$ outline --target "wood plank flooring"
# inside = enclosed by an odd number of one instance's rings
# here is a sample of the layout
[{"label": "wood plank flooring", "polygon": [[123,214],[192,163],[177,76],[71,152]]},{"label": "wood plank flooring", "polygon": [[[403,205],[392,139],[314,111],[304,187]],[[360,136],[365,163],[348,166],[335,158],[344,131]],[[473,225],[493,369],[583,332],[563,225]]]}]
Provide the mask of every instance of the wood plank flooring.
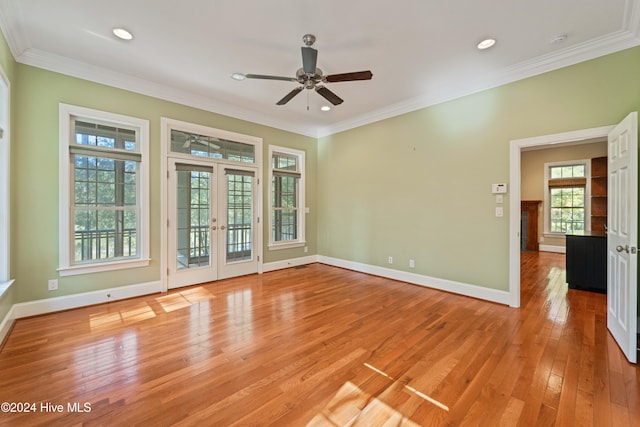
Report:
[{"label": "wood plank flooring", "polygon": [[25,402],[36,411],[17,413],[0,412],[0,425],[31,426],[43,425],[244,426],[640,426],[640,375],[637,367],[628,363],[606,329],[606,295],[566,289],[563,254],[523,253],[521,310],[319,264],[216,282],[175,291],[59,313],[18,320],[0,352],[0,402],[15,402],[13,409],[25,410]]}]

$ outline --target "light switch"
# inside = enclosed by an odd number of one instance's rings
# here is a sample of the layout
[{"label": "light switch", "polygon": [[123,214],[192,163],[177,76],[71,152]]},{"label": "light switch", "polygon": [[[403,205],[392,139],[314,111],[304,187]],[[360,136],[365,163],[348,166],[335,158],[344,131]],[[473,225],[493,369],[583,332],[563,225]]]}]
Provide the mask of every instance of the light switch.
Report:
[{"label": "light switch", "polygon": [[503,217],[503,207],[496,207],[495,210],[495,216],[498,217]]},{"label": "light switch", "polygon": [[504,200],[503,201],[504,196],[499,194],[497,195],[496,196],[496,203],[501,204],[502,204]]}]

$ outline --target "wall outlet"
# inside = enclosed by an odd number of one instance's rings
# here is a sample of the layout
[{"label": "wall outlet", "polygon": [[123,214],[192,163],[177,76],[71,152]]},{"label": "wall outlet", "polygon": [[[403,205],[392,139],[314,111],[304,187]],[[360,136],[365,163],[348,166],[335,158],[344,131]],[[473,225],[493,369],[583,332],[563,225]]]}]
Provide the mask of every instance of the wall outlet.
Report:
[{"label": "wall outlet", "polygon": [[409,262],[409,266],[410,268],[414,268],[415,266],[415,261],[412,259],[410,259]]},{"label": "wall outlet", "polygon": [[48,281],[48,290],[51,291],[58,290],[58,280],[56,279],[51,279],[49,280]]},{"label": "wall outlet", "polygon": [[393,264],[393,257],[391,256],[388,257],[388,262],[389,264]]},{"label": "wall outlet", "polygon": [[306,245],[304,248],[304,253],[308,253],[308,248]]}]

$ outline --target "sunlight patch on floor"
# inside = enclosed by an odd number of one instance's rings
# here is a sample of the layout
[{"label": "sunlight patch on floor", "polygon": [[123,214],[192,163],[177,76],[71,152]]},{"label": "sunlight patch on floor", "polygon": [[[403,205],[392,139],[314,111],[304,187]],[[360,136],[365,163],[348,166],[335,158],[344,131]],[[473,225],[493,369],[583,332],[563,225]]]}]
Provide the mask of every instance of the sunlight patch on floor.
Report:
[{"label": "sunlight patch on floor", "polygon": [[[419,397],[440,408],[448,412],[449,408],[445,405],[437,400],[432,398],[424,393],[423,393],[407,384],[405,384],[404,388]],[[392,381],[397,382],[397,380],[393,378],[384,372],[367,363],[364,363],[365,366],[382,375],[388,378]]]},{"label": "sunlight patch on floor", "polygon": [[216,298],[209,291],[201,287],[194,287],[196,288],[191,288],[178,292],[173,293],[156,298],[157,301],[165,312],[170,312],[185,308],[197,303]]},{"label": "sunlight patch on floor", "polygon": [[357,386],[350,382],[346,382],[338,391],[325,408],[312,419],[307,425],[309,427],[331,426],[384,425],[418,427],[420,426],[398,411],[394,409],[379,399],[371,396],[363,391]]},{"label": "sunlight patch on floor", "polygon": [[150,319],[156,316],[155,312],[153,310],[148,304],[143,302],[130,308],[117,311],[100,313],[90,315],[90,327],[92,331],[96,329],[114,327],[136,323],[145,320]]}]

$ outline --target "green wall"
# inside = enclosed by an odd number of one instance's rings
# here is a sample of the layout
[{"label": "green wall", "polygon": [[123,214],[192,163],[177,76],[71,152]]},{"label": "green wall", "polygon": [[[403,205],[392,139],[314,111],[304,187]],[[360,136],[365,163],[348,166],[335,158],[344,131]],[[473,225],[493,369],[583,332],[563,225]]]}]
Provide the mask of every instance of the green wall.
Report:
[{"label": "green wall", "polygon": [[[160,210],[161,175],[160,126],[161,116],[240,133],[262,137],[265,160],[269,144],[306,150],[307,169],[306,198],[311,213],[307,215],[307,234],[309,253],[304,253],[302,248],[280,251],[268,251],[265,244],[264,259],[266,263],[289,258],[317,254],[317,228],[315,211],[317,160],[315,139],[157,99],[24,65],[18,63],[17,70],[18,79],[14,89],[18,94],[14,111],[12,183],[14,192],[12,228],[14,232],[12,243],[13,268],[18,302],[33,300],[159,280],[161,239]],[[150,148],[151,262],[148,267],[59,278],[59,291],[47,291],[47,279],[57,278],[58,254],[58,109],[61,102],[150,120]],[[268,185],[264,185],[264,201],[268,201]],[[264,241],[268,242],[267,227],[265,227]]]},{"label": "green wall", "polygon": [[[636,78],[640,63],[640,48],[635,48],[323,138],[315,139],[16,63],[2,40],[0,47],[0,64],[12,81],[12,274],[16,281],[14,288],[0,302],[0,320],[12,303],[160,280],[160,117],[167,117],[264,138],[265,160],[269,143],[307,151],[307,222],[308,254],[301,248],[279,251],[267,250],[268,230],[264,229],[264,259],[266,263],[317,254],[508,291],[508,193],[504,203],[505,217],[494,217],[495,200],[490,191],[490,184],[509,181],[509,140],[614,124],[629,112],[640,110],[640,79]],[[145,268],[59,278],[59,291],[47,291],[47,280],[58,276],[58,106],[60,102],[148,119],[150,123],[151,266]],[[408,259],[415,259],[415,269],[408,268]],[[264,199],[267,203],[268,185],[264,185]],[[394,265],[387,264],[387,256],[394,257]]]},{"label": "green wall", "polygon": [[[395,269],[501,290],[508,291],[509,231],[508,193],[504,205],[504,218],[495,218],[495,199],[491,192],[491,183],[509,182],[509,140],[615,124],[630,112],[640,110],[640,47],[628,50],[461,98],[320,139],[318,147],[318,204],[321,208],[319,220],[319,253],[326,256]],[[415,269],[409,269],[409,259],[415,259]],[[386,263],[389,256],[393,257],[394,265]]]}]

